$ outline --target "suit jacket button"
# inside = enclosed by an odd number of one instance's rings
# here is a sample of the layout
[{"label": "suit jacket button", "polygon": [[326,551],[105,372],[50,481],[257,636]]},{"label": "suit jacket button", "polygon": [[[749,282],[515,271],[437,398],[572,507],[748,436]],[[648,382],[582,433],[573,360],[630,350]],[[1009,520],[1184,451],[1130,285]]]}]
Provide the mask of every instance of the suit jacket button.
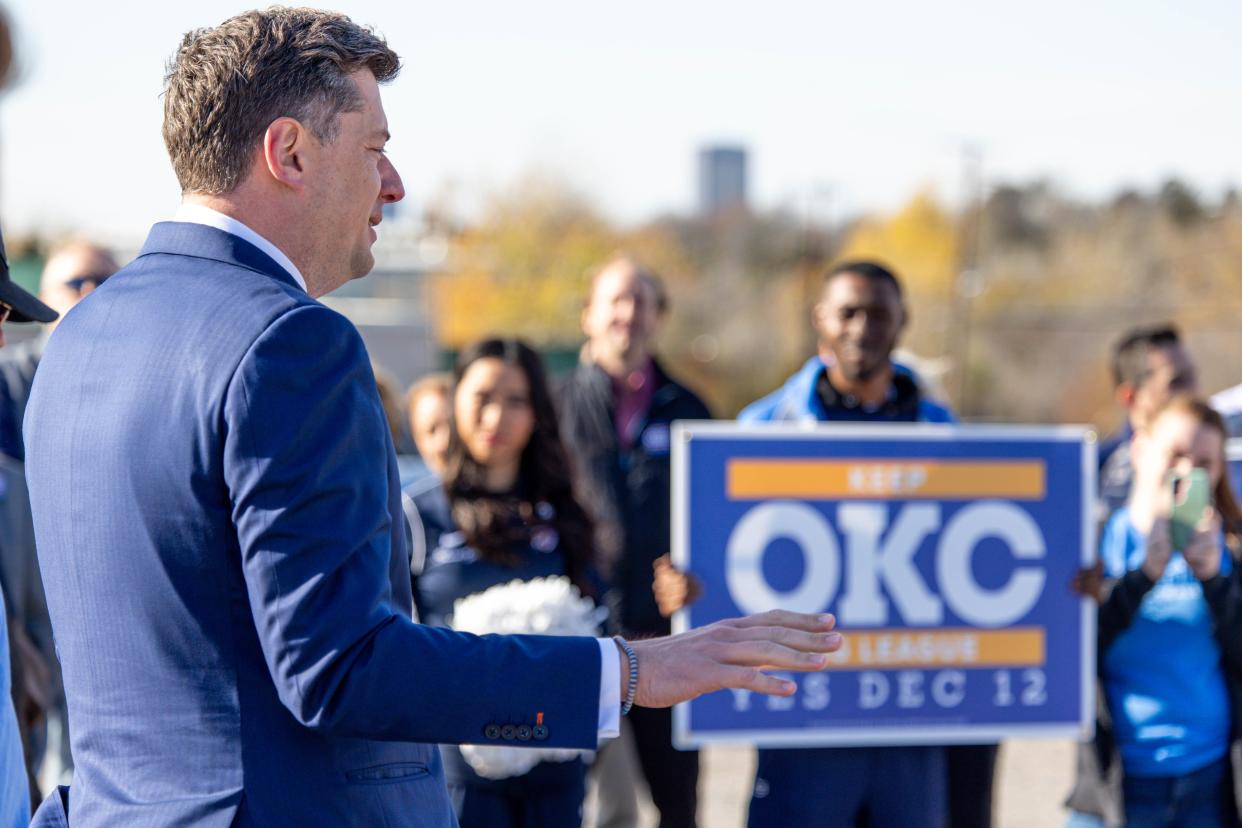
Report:
[{"label": "suit jacket button", "polygon": [[501,728],[495,724],[490,724],[485,727],[484,734],[487,739],[492,740],[499,739],[501,735]]},{"label": "suit jacket button", "polygon": [[532,730],[533,738],[538,741],[542,741],[547,739],[549,734],[547,726],[537,725]]},{"label": "suit jacket button", "polygon": [[529,741],[532,736],[532,730],[530,726],[522,725],[516,729],[516,738],[520,741]]},{"label": "suit jacket button", "polygon": [[512,725],[506,725],[501,728],[501,738],[505,740],[512,740],[515,738],[516,728]]}]

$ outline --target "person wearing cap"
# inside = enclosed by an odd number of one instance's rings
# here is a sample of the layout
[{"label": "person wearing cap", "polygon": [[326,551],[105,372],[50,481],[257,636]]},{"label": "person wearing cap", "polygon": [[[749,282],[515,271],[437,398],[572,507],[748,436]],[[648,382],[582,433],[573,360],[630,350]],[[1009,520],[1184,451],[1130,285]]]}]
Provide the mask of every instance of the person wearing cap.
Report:
[{"label": "person wearing cap", "polygon": [[[12,624],[22,619],[9,613],[22,593],[18,586],[25,580],[7,564],[13,563],[6,551],[12,542],[7,533],[0,533],[0,828],[24,826],[29,822],[32,786],[23,751],[25,715],[19,720],[16,710],[29,710],[27,673],[38,668],[29,659],[21,628]],[[57,317],[57,313],[12,281],[3,242],[0,235],[0,322],[53,322]],[[4,345],[3,327],[0,327],[0,348]],[[10,659],[10,647],[19,657]]]},{"label": "person wearing cap", "polygon": [[[24,773],[23,740],[12,694],[12,688],[25,688],[22,661],[10,659],[11,639],[9,634],[8,613],[4,598],[6,576],[0,567],[0,828],[21,828],[29,823],[32,788],[28,774]],[[3,322],[52,321],[57,314],[12,282],[2,239],[0,234],[0,349],[4,343]],[[10,78],[13,64],[13,44],[9,23],[4,7],[0,5],[0,91]],[[6,539],[0,535],[0,549]]]},{"label": "person wearing cap", "polygon": [[[84,239],[73,239],[55,247],[49,252],[41,275],[39,297],[43,303],[57,314],[63,316],[118,269],[118,264],[112,253],[104,247]],[[20,461],[24,461],[21,426],[33,378],[49,337],[57,324],[54,320],[45,325],[40,335],[16,344],[0,354],[0,452]]]},{"label": "person wearing cap", "polygon": [[[59,313],[12,280],[3,246],[2,238],[0,238],[0,259],[3,265],[0,275],[0,323],[5,322],[23,323],[36,322],[47,324],[57,321]],[[3,329],[0,327],[0,347],[4,347]]]}]

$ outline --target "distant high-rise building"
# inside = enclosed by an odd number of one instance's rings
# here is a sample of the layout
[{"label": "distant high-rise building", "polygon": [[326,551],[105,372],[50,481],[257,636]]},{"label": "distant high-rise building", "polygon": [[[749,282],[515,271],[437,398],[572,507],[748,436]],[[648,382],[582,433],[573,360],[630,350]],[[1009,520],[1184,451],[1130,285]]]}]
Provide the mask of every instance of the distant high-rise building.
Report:
[{"label": "distant high-rise building", "polygon": [[726,206],[745,205],[747,199],[747,153],[744,147],[736,146],[714,145],[705,147],[699,151],[699,209],[701,214],[710,216]]}]

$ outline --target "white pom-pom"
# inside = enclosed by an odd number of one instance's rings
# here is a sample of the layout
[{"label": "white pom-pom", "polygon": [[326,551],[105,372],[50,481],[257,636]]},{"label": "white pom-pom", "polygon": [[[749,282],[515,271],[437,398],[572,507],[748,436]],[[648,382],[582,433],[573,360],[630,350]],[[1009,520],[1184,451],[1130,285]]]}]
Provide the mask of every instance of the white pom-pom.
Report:
[{"label": "white pom-pom", "polygon": [[[450,624],[454,629],[475,634],[531,634],[573,636],[595,636],[608,611],[581,595],[565,576],[557,576],[527,580],[514,580],[468,596],[455,602]],[[593,751],[528,747],[463,745],[460,752],[474,770],[483,778],[500,779],[525,774],[542,761],[563,762],[593,756]]]}]

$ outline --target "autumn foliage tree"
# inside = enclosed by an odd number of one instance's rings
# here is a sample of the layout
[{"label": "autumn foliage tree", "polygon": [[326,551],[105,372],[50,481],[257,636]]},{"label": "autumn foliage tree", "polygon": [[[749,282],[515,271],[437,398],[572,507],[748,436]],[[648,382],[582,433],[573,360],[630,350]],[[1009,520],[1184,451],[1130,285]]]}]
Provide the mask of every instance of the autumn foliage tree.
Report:
[{"label": "autumn foliage tree", "polygon": [[610,255],[619,243],[615,230],[581,197],[553,180],[531,177],[492,198],[481,220],[464,228],[450,243],[451,268],[435,277],[431,293],[441,345],[454,350],[474,339],[496,332],[520,336],[540,345],[568,342],[580,338],[578,319],[588,271]]},{"label": "autumn foliage tree", "polygon": [[[632,228],[617,228],[567,186],[543,179],[528,179],[492,198],[482,218],[455,231],[447,267],[435,278],[432,298],[442,346],[451,349],[493,331],[523,336],[544,347],[571,353],[581,341],[579,315],[593,269],[618,251],[631,252],[665,277],[674,308],[658,347],[677,373],[703,392],[718,414],[728,416],[777,385],[815,350],[809,315],[827,266],[836,259],[873,258],[889,263],[904,280],[913,319],[903,344],[932,367],[950,362],[950,400],[967,419],[1019,422],[1094,422],[1108,428],[1116,420],[1107,371],[1108,348],[1126,328],[1166,319],[1181,323],[1201,367],[1205,392],[1242,381],[1235,358],[1242,345],[1242,201],[1233,195],[1212,206],[1180,182],[1169,182],[1149,193],[1127,192],[1105,202],[1087,204],[1065,196],[1048,182],[996,186],[964,215],[948,207],[930,190],[920,191],[895,212],[861,216],[839,228],[821,227],[780,211],[757,213],[743,208],[708,217],[669,216]],[[969,255],[964,255],[964,228],[971,228]],[[963,277],[965,260],[971,260],[973,275]]]}]

